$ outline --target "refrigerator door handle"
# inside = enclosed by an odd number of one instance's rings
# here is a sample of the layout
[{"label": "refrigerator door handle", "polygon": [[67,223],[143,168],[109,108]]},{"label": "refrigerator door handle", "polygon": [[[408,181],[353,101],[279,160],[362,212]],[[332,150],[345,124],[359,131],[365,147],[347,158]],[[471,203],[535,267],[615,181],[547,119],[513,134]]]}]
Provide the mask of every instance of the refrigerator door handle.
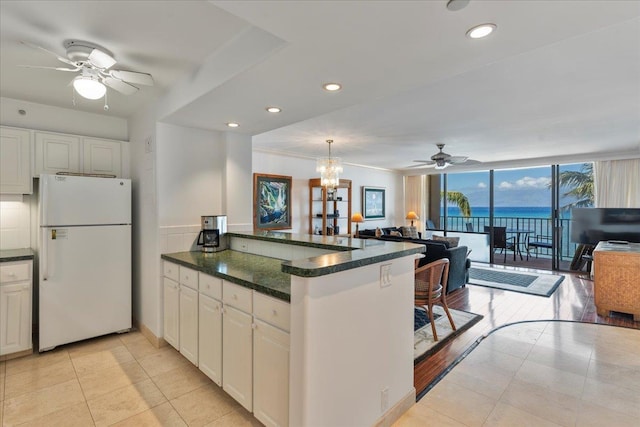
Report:
[{"label": "refrigerator door handle", "polygon": [[42,274],[43,281],[46,281],[48,278],[48,236],[49,228],[43,228],[42,231],[42,248],[41,246],[42,252],[40,262]]}]

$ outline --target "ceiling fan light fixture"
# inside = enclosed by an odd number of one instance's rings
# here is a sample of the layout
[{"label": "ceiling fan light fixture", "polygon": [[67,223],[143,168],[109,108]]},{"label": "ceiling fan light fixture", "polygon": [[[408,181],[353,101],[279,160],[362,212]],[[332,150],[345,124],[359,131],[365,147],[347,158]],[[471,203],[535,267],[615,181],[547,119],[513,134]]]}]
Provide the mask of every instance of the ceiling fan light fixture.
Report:
[{"label": "ceiling fan light fixture", "polygon": [[440,170],[445,169],[448,165],[448,163],[443,160],[439,160],[436,162],[435,169]]},{"label": "ceiling fan light fixture", "polygon": [[491,23],[486,23],[484,24],[478,25],[468,30],[466,34],[469,37],[473,39],[477,39],[486,37],[496,30],[497,26]]},{"label": "ceiling fan light fixture", "polygon": [[73,81],[73,86],[76,92],[81,96],[87,99],[94,100],[100,99],[105,95],[106,91],[106,86],[96,79],[92,77],[88,76],[77,76]]}]

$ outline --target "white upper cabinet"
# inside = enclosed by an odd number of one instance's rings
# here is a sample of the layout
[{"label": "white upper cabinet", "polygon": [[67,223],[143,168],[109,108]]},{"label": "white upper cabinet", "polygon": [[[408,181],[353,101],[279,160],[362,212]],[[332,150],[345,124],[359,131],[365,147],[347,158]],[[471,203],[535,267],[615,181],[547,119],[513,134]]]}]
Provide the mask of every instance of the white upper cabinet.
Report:
[{"label": "white upper cabinet", "polygon": [[80,162],[80,157],[81,137],[70,135],[36,132],[35,137],[36,152],[35,170],[34,177],[44,173],[53,174],[59,172],[78,173],[82,172]]},{"label": "white upper cabinet", "polygon": [[32,194],[31,166],[31,148],[30,135],[29,130],[0,127],[0,193],[7,194]]},{"label": "white upper cabinet", "polygon": [[83,172],[91,174],[111,174],[121,177],[121,166],[122,158],[121,154],[122,146],[120,142],[88,138],[84,138],[83,143],[84,158],[83,165]]},{"label": "white upper cabinet", "polygon": [[35,131],[35,169],[32,176],[37,177],[42,173],[53,174],[61,172],[112,175],[121,178],[128,178],[128,143],[119,141],[94,138],[63,134]]}]

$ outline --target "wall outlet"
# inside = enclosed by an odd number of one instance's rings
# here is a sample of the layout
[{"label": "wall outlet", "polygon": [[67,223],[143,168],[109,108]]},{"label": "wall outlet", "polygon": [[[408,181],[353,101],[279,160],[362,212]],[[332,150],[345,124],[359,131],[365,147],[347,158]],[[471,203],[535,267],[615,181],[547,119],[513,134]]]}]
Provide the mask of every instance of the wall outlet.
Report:
[{"label": "wall outlet", "polygon": [[248,242],[244,241],[243,240],[240,244],[240,251],[244,252],[248,252]]},{"label": "wall outlet", "polygon": [[391,265],[393,264],[384,264],[380,266],[380,287],[382,288],[386,287],[391,286]]},{"label": "wall outlet", "polygon": [[385,388],[381,390],[381,412],[383,412],[383,413],[388,410],[389,404],[389,391],[388,387],[385,387]]}]

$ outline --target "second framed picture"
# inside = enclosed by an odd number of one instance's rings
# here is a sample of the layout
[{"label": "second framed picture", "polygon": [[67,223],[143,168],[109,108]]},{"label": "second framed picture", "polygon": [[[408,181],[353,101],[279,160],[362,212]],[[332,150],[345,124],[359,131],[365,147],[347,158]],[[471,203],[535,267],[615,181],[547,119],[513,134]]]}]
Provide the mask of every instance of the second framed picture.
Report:
[{"label": "second framed picture", "polygon": [[291,199],[292,177],[286,176],[254,173],[254,210],[253,214],[254,230],[267,230],[290,229],[292,224],[291,209]]},{"label": "second framed picture", "polygon": [[385,194],[385,188],[377,187],[362,187],[362,211],[365,220],[384,219],[386,211]]}]

